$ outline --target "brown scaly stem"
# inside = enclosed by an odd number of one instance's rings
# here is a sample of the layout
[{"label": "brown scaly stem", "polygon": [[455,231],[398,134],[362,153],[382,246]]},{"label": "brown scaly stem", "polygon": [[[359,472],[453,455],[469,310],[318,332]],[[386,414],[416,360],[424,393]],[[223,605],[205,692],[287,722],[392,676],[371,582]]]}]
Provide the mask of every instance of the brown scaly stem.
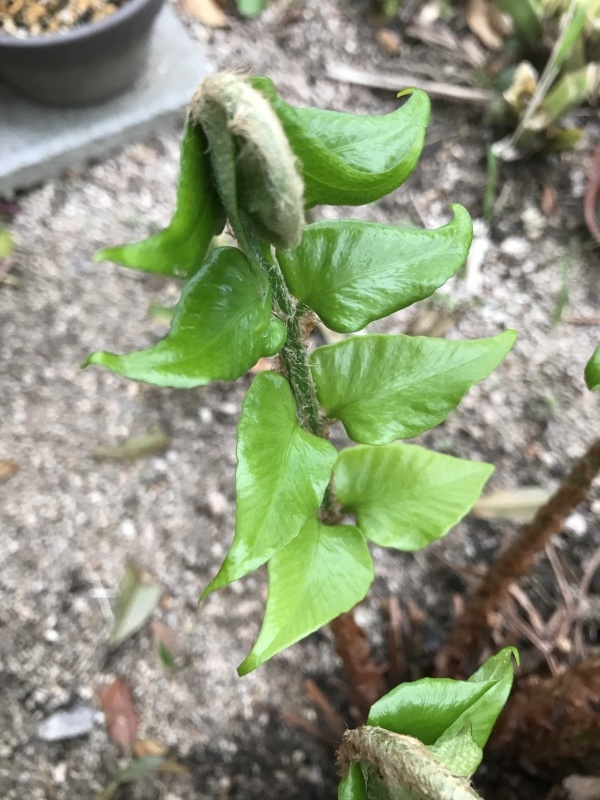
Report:
[{"label": "brown scaly stem", "polygon": [[467,601],[462,615],[456,619],[450,634],[436,657],[436,671],[438,675],[457,677],[463,674],[465,664],[477,658],[488,629],[488,617],[496,608],[511,584],[527,574],[539,553],[554,535],[562,531],[565,520],[586,497],[594,479],[600,470],[600,440],[596,440],[546,504],[540,508],[531,522],[523,527],[511,544],[489,569]]}]

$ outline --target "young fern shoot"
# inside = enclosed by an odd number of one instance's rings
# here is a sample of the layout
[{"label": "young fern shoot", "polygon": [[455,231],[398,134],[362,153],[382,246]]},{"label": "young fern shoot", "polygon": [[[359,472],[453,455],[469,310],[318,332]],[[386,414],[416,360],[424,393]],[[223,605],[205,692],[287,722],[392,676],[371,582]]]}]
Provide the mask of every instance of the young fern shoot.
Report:
[{"label": "young fern shoot", "polygon": [[[363,600],[375,574],[367,542],[404,551],[419,550],[442,536],[470,510],[492,471],[491,465],[445,456],[398,440],[413,438],[442,422],[470,388],[490,374],[511,350],[516,334],[510,330],[489,338],[463,342],[401,335],[364,335],[317,348],[308,359],[305,340],[308,316],[318,315],[330,329],[347,335],[431,295],[462,268],[471,241],[472,227],[468,211],[455,204],[451,222],[436,230],[405,229],[354,220],[330,221],[305,225],[305,210],[319,204],[360,205],[378,200],[401,186],[418,162],[430,113],[428,97],[420,91],[405,92],[404,103],[389,115],[367,116],[293,107],[280,98],[270,80],[222,73],[207,78],[192,100],[182,145],[177,208],[169,228],[140,243],[104,249],[97,256],[129,267],[187,279],[168,334],[151,348],[122,355],[95,351],[84,364],[99,364],[129,379],[176,388],[192,388],[219,380],[233,381],[243,376],[259,358],[279,354],[278,369],[256,376],[243,402],[238,429],[236,485],[237,501],[235,536],[224,562],[202,597],[268,563],[269,591],[263,625],[255,645],[238,670],[243,675]],[[340,420],[355,445],[338,453],[326,436],[329,423]],[[211,237],[222,232],[227,220],[239,246],[211,248]]]}]

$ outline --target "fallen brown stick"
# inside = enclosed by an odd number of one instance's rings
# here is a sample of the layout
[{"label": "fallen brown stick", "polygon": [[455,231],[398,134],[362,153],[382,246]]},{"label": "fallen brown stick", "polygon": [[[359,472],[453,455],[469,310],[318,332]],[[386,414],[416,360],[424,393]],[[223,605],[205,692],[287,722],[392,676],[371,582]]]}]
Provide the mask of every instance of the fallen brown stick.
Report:
[{"label": "fallen brown stick", "polygon": [[462,674],[465,663],[477,658],[488,629],[488,616],[497,607],[512,583],[528,573],[535,559],[554,535],[561,532],[565,520],[585,498],[595,477],[600,470],[600,440],[596,440],[546,503],[539,508],[533,520],[522,528],[520,532],[496,562],[488,569],[467,601],[462,615],[456,619],[450,634],[435,658],[437,675],[458,676]]},{"label": "fallen brown stick", "polygon": [[342,82],[397,92],[407,87],[419,89],[434,97],[451,101],[484,105],[489,104],[493,97],[493,93],[484,89],[462,86],[427,80],[405,73],[375,73],[342,64],[330,64],[326,69],[327,77]]}]

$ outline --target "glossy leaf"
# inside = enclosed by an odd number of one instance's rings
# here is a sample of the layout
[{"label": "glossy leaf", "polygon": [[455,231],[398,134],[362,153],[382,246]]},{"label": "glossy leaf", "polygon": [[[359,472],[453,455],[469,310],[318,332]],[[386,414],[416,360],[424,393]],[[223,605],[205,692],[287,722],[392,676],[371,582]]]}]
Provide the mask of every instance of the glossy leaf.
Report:
[{"label": "glossy leaf", "polygon": [[235,537],[226,558],[217,575],[204,592],[203,597],[258,568],[289,544],[318,509],[326,489],[337,454],[332,444],[304,431],[297,421],[295,404],[287,378],[273,372],[263,372],[257,376],[244,400],[238,430],[236,486],[237,508]]},{"label": "glossy leaf", "polygon": [[403,335],[371,335],[351,338],[315,350],[311,359],[319,402],[331,418],[341,420],[352,440],[366,444],[386,444],[398,438],[415,437],[440,423],[459,403],[468,389],[489,375],[504,358],[514,344],[517,335],[511,330],[491,338],[466,341],[455,341]]},{"label": "glossy leaf", "polygon": [[508,646],[489,659],[479,670],[466,681],[459,681],[443,678],[435,679],[427,678],[399,685],[372,706],[367,724],[416,738],[440,753],[442,762],[451,767],[448,761],[454,751],[449,742],[458,738],[454,752],[456,774],[467,775],[467,770],[475,771],[481,759],[481,752],[478,760],[474,757],[473,742],[480,750],[485,746],[494,725],[508,697],[514,677],[512,659],[518,660],[518,652],[513,648]]},{"label": "glossy leaf", "polygon": [[361,769],[358,763],[354,762],[349,766],[347,774],[340,782],[338,790],[338,800],[368,800],[367,791]]},{"label": "glossy leaf", "polygon": [[443,536],[466,514],[476,501],[493,470],[490,464],[465,460],[434,452],[415,445],[390,444],[385,446],[359,446],[348,448],[340,453],[334,471],[336,493],[345,510],[354,513],[359,527],[369,539],[382,546],[408,551],[419,550]]},{"label": "glossy leaf", "polygon": [[585,371],[585,378],[588,389],[592,391],[600,389],[600,344],[595,350],[592,356],[586,366]]},{"label": "glossy leaf", "polygon": [[83,365],[98,364],[128,378],[161,386],[188,388],[203,385],[216,380],[235,380],[248,371],[261,357],[276,354],[285,341],[285,329],[282,323],[271,315],[271,297],[267,276],[253,270],[243,253],[235,248],[225,247],[213,251],[200,271],[187,282],[175,311],[170,332],[153,347],[120,356],[105,352],[93,353]]},{"label": "glossy leaf", "polygon": [[313,309],[330,329],[340,332],[355,332],[365,327],[369,322],[386,316],[430,295],[456,273],[464,263],[472,239],[472,223],[468,212],[460,205],[453,207],[454,219],[448,224],[436,230],[403,229],[374,223],[349,220],[320,222],[307,226],[299,248],[278,253],[278,259],[290,289],[300,302]]},{"label": "glossy leaf", "polygon": [[308,208],[318,204],[359,205],[375,201],[395,190],[404,182],[417,164],[422,149],[430,112],[430,102],[425,93],[414,89],[404,105],[389,114],[377,116],[334,112],[310,108],[294,108],[279,97],[270,78],[251,78],[250,83],[267,97],[279,117],[293,150],[301,163],[305,190],[305,203]]},{"label": "glossy leaf", "polygon": [[199,126],[188,124],[182,139],[180,161],[180,174],[175,213],[168,227],[162,231],[140,242],[101,249],[93,259],[97,261],[111,260],[125,266],[148,272],[178,277],[187,277],[195,273],[202,265],[212,237],[221,233],[225,224],[225,215],[213,185],[206,137]]},{"label": "glossy leaf", "polygon": [[285,648],[295,643],[329,622],[340,614],[348,611],[364,598],[374,577],[373,564],[363,534],[354,526],[326,526],[315,518],[306,523],[298,535],[268,562],[269,589],[264,620],[259,636],[251,652],[238,669],[239,675],[245,675]]}]

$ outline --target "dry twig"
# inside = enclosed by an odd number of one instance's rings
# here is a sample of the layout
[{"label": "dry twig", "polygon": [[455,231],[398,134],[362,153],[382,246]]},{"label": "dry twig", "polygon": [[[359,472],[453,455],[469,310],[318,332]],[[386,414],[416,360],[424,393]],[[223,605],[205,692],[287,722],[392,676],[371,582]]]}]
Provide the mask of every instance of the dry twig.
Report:
[{"label": "dry twig", "polygon": [[523,527],[518,535],[487,572],[468,600],[463,615],[455,621],[452,631],[436,657],[436,669],[438,674],[451,675],[461,675],[466,662],[476,658],[489,629],[488,617],[500,603],[511,585],[520,578],[527,574],[539,553],[548,543],[553,535],[561,532],[565,520],[585,498],[595,477],[600,470],[600,440],[597,440],[590,448],[545,505],[540,508],[531,522]]},{"label": "dry twig", "polygon": [[460,86],[434,81],[425,80],[406,73],[374,73],[343,64],[332,64],[327,67],[327,77],[342,82],[397,92],[406,86],[419,89],[434,97],[451,101],[476,104],[477,105],[488,105],[494,96],[490,91],[472,87]]}]

